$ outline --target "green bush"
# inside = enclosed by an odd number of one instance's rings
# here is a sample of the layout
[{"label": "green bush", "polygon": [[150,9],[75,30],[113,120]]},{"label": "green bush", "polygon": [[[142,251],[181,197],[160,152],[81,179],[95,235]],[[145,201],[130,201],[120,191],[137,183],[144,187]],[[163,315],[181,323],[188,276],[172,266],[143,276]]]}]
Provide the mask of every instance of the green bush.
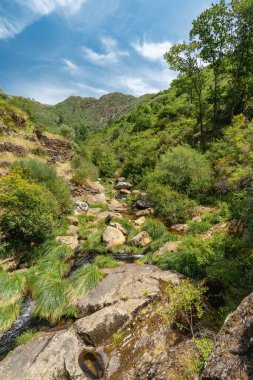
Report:
[{"label": "green bush", "polygon": [[72,165],[74,169],[74,174],[72,179],[75,183],[79,185],[83,185],[84,184],[86,179],[96,180],[99,176],[99,169],[91,162],[86,159],[81,157],[82,156],[75,156],[73,160],[72,161]]},{"label": "green bush", "polygon": [[161,184],[170,186],[174,190],[184,193],[193,198],[199,199],[206,195],[210,189],[212,184],[212,172],[210,164],[203,155],[190,147],[182,146],[177,146],[163,155],[155,170],[151,175],[149,181],[155,181]]},{"label": "green bush", "polygon": [[163,185],[155,183],[150,183],[147,189],[147,193],[148,197],[152,202],[157,215],[161,217],[164,221],[170,225],[177,223],[182,223],[191,217],[191,213],[195,203],[191,200],[185,195],[179,193],[173,190],[168,186]]},{"label": "green bush", "polygon": [[49,166],[37,159],[24,159],[14,163],[13,168],[21,169],[28,180],[31,179],[36,182],[47,187],[54,197],[57,202],[59,206],[55,211],[56,215],[62,216],[62,214],[69,214],[72,210],[72,204],[69,187],[65,181],[61,177],[57,176],[57,173],[54,167]]},{"label": "green bush", "polygon": [[142,226],[142,230],[145,231],[151,236],[152,240],[156,240],[161,238],[163,235],[167,233],[167,229],[165,225],[160,221],[158,219],[148,218]]},{"label": "green bush", "polygon": [[1,210],[0,221],[0,231],[3,235],[6,241],[17,244],[25,244],[30,245],[30,243],[35,242],[39,243],[46,239],[52,234],[55,223],[54,219],[54,215],[59,213],[59,208],[55,199],[51,193],[46,187],[36,183],[31,183],[16,173],[12,173],[0,179],[0,206]]}]

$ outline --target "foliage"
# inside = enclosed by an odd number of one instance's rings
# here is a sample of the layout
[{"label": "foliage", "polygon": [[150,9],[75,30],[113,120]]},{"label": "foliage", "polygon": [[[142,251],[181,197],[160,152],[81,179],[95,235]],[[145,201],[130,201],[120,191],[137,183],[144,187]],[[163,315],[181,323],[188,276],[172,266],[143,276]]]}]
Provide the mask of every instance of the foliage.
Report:
[{"label": "foliage", "polygon": [[75,156],[73,160],[72,161],[72,165],[74,169],[74,174],[72,179],[75,183],[79,185],[83,185],[84,184],[86,179],[88,178],[92,180],[96,180],[97,179],[99,175],[99,171],[97,167],[91,162],[87,160],[87,159],[80,156]]},{"label": "foliage", "polygon": [[116,345],[120,343],[124,338],[125,334],[123,332],[117,331],[119,332],[114,333],[111,338],[113,344]]},{"label": "foliage", "polygon": [[162,238],[163,235],[167,233],[167,229],[166,227],[162,222],[157,219],[147,218],[142,226],[142,230],[147,232],[153,240],[156,240]]},{"label": "foliage", "polygon": [[192,210],[195,204],[194,201],[190,200],[187,196],[179,193],[173,190],[168,186],[155,183],[150,183],[147,189],[147,193],[148,197],[152,202],[157,215],[161,217],[164,221],[170,225],[172,224],[185,222],[186,220],[190,218]]},{"label": "foliage", "polygon": [[189,280],[183,280],[179,286],[175,285],[169,285],[167,289],[170,301],[166,313],[166,319],[171,323],[175,322],[180,329],[185,328],[194,336],[194,323],[196,318],[200,319],[203,315],[202,300],[203,295],[207,289],[198,285],[194,285],[189,282]]},{"label": "foliage", "polygon": [[14,163],[14,168],[21,168],[26,178],[31,179],[37,183],[46,186],[52,194],[57,202],[59,206],[55,211],[57,215],[68,214],[72,211],[72,202],[70,196],[70,191],[68,186],[66,182],[62,178],[57,175],[55,168],[44,163],[37,159],[24,159]]},{"label": "foliage", "polygon": [[95,257],[94,265],[95,265],[99,268],[114,268],[118,266],[119,264],[112,256],[106,255],[99,255]]},{"label": "foliage", "polygon": [[213,343],[211,339],[204,337],[202,337],[198,339],[194,339],[194,342],[199,352],[199,356],[196,363],[198,368],[199,373],[201,373],[204,368],[204,365],[207,360],[211,354],[213,349]]},{"label": "foliage", "polygon": [[32,183],[22,177],[17,173],[12,173],[4,177],[1,177],[0,182],[0,206],[2,210],[0,218],[0,229],[6,240],[14,243],[21,244],[20,243],[29,245],[33,242],[41,242],[50,236],[52,233],[54,225],[54,215],[58,212],[59,208],[53,196],[46,187],[36,183]]}]

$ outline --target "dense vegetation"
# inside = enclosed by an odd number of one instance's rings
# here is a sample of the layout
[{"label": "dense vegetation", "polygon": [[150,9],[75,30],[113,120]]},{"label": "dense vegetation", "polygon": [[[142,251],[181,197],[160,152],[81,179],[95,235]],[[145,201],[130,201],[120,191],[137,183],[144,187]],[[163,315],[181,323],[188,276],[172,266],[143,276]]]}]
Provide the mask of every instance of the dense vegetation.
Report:
[{"label": "dense vegetation", "polygon": [[[218,329],[229,311],[235,308],[243,296],[253,290],[253,108],[253,0],[234,0],[230,3],[222,0],[204,12],[194,21],[189,36],[189,41],[174,45],[164,56],[170,67],[180,73],[168,90],[138,99],[118,94],[102,97],[99,101],[72,97],[54,107],[42,105],[30,100],[1,94],[0,106],[26,120],[27,115],[14,106],[19,107],[30,115],[31,128],[40,127],[55,133],[59,132],[72,141],[75,155],[71,162],[73,183],[83,186],[87,178],[95,180],[100,176],[105,186],[111,191],[111,182],[116,171],[144,193],[129,196],[129,207],[134,207],[139,198],[149,203],[155,214],[146,219],[140,230],[147,232],[153,241],[146,248],[131,246],[131,240],[139,231],[128,218],[114,218],[113,222],[127,232],[126,245],[114,247],[111,253],[144,254],[144,258],[139,263],[155,264],[165,270],[175,270],[211,288],[216,287],[219,291],[213,294],[202,287],[196,288],[188,282],[183,283],[182,289],[169,289],[173,308],[166,314],[171,319],[182,318],[187,321],[189,310],[204,321],[205,328]],[[0,177],[0,255],[4,258],[12,254],[21,255],[28,268],[27,272],[10,274],[0,269],[0,331],[5,331],[17,317],[27,293],[35,299],[35,315],[55,323],[62,317],[76,317],[76,311],[73,305],[76,298],[93,288],[104,277],[99,268],[117,267],[118,263],[110,256],[101,236],[107,224],[102,218],[94,225],[94,215],[82,215],[78,217],[78,238],[83,240],[79,248],[80,253],[98,255],[92,264],[81,267],[71,275],[71,249],[54,241],[58,231],[66,227],[66,220],[73,210],[69,187],[66,182],[58,176],[55,168],[35,159],[23,159],[15,162],[7,175]],[[153,254],[168,242],[176,244],[177,251],[171,250],[161,256]],[[183,234],[173,234],[169,229],[177,223],[187,223],[187,228]],[[204,292],[209,299],[208,314],[202,310],[201,297]],[[205,347],[210,354],[210,342],[196,340],[206,359]],[[90,203],[90,207],[106,210],[108,205]],[[196,218],[196,211],[202,207],[207,211]],[[5,113],[1,121],[10,123],[10,117]],[[194,336],[193,326],[188,323],[188,328]],[[114,340],[123,338],[115,335]]]}]

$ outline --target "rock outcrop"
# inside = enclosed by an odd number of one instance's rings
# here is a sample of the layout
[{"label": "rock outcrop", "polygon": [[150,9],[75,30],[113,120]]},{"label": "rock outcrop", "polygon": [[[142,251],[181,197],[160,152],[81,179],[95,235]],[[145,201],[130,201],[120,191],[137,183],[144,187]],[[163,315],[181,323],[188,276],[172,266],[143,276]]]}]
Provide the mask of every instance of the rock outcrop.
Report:
[{"label": "rock outcrop", "polygon": [[252,293],[242,301],[237,310],[228,316],[222,328],[217,337],[214,350],[207,362],[202,376],[202,380],[248,380],[253,379],[253,293]]}]

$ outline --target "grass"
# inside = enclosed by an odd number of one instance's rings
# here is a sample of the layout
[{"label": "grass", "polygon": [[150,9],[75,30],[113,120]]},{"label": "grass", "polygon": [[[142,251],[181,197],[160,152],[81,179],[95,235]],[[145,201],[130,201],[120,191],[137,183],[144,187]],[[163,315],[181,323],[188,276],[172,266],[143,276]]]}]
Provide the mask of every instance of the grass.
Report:
[{"label": "grass", "polygon": [[120,343],[124,338],[125,334],[123,332],[119,332],[119,331],[115,333],[114,333],[111,338],[113,344],[116,345]]},{"label": "grass", "polygon": [[205,220],[201,221],[190,221],[188,222],[189,228],[188,232],[194,235],[200,234],[205,232],[209,230],[212,226],[212,225],[208,220]]},{"label": "grass", "polygon": [[121,225],[126,231],[129,239],[133,238],[137,233],[137,229],[134,226],[128,219],[124,218],[113,218],[113,221],[117,223],[121,224]]},{"label": "grass", "polygon": [[112,256],[106,255],[100,255],[96,257],[94,263],[99,268],[114,268],[118,266],[119,266],[119,264]]},{"label": "grass", "polygon": [[26,344],[32,340],[36,337],[40,335],[40,332],[37,332],[30,330],[23,333],[19,336],[16,339],[16,344],[18,345],[22,345]]},{"label": "grass", "polygon": [[69,290],[71,298],[75,298],[84,294],[96,287],[101,280],[103,279],[104,275],[104,274],[100,272],[98,266],[90,264],[82,267],[76,271],[70,280],[70,286]]},{"label": "grass", "polygon": [[178,240],[178,236],[177,235],[167,231],[167,232],[158,239],[152,242],[150,246],[150,249],[153,251],[155,251],[162,247],[169,241],[176,241]]},{"label": "grass", "polygon": [[22,300],[18,300],[12,303],[1,304],[0,307],[0,333],[2,333],[6,331],[10,328],[12,324],[18,317],[19,316],[22,305]]},{"label": "grass", "polygon": [[108,204],[100,203],[89,203],[89,207],[92,208],[99,208],[103,211],[107,211],[108,209]]},{"label": "grass", "polygon": [[157,219],[152,218],[148,218],[144,223],[142,226],[142,231],[146,231],[150,236],[153,239],[151,240],[156,240],[161,238],[165,233],[166,235],[167,230],[166,226],[160,221]]}]

